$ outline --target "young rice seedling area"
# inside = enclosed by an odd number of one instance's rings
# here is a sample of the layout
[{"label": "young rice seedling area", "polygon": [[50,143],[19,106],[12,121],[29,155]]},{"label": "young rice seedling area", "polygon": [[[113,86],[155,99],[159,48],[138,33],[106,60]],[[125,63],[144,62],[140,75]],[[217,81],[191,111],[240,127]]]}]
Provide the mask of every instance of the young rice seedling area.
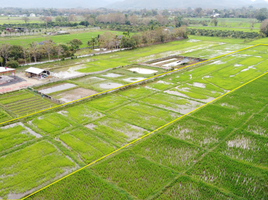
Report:
[{"label": "young rice seedling area", "polygon": [[[123,57],[122,62],[131,65],[95,74],[41,86],[34,89],[46,91],[48,95],[65,103],[111,89],[109,93],[61,106],[29,90],[24,90],[0,95],[0,169],[0,197],[11,199],[27,197],[26,199],[200,199],[268,199],[268,189],[268,95],[267,91],[268,79],[268,46],[260,45],[186,68],[138,85],[134,85],[120,91],[112,89],[165,72],[161,67],[155,68],[128,61],[132,51],[114,53],[116,59]],[[233,41],[222,44],[217,41],[200,41],[194,42],[188,39],[188,43],[184,41],[171,42],[168,50],[169,43],[164,44],[163,53],[157,45],[155,50],[146,47],[139,50],[133,50],[133,57],[139,57],[142,62],[180,52],[184,56],[204,58],[208,59],[251,45],[237,44]],[[28,116],[6,123],[2,123],[21,116]],[[90,63],[83,70],[87,72],[91,70]],[[55,183],[35,193],[34,192],[52,183]],[[59,181],[56,181],[73,172],[73,174]],[[105,58],[102,65],[107,67]],[[134,72],[129,69],[140,68]],[[48,108],[45,112],[37,112]],[[89,164],[99,159],[95,164]]]}]

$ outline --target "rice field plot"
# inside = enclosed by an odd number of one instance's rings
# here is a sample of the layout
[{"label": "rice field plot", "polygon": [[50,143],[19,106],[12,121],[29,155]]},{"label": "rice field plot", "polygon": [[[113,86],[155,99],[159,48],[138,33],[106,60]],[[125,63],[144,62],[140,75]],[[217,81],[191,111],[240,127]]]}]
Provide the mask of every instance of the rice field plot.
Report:
[{"label": "rice field plot", "polygon": [[112,70],[109,72],[121,75],[121,77],[116,78],[121,80],[122,81],[130,83],[129,82],[131,81],[126,78],[145,78],[143,79],[151,77],[154,74],[140,74],[134,71],[131,71],[128,69],[133,68],[143,68],[143,67],[147,69],[151,69],[157,71],[156,73],[161,73],[165,71],[157,68],[154,68],[137,64],[131,64],[133,65],[123,67],[118,69],[117,69]]},{"label": "rice field plot", "polygon": [[54,178],[58,178],[64,174],[69,172],[75,168],[75,163],[70,160],[53,146],[53,145],[46,141],[42,141],[26,147],[22,149],[9,154],[0,158],[0,170],[1,176],[0,180],[1,184],[0,195],[3,199],[4,198],[16,199],[16,194],[21,194],[31,189],[46,183],[54,179]]},{"label": "rice field plot", "polygon": [[87,164],[115,150],[115,147],[100,138],[94,133],[88,130],[83,129],[79,128],[81,129],[77,129],[67,132],[66,132],[58,136],[58,140],[59,138],[64,144],[64,146],[68,148],[77,157],[82,161]]},{"label": "rice field plot", "polygon": [[263,165],[267,167],[268,165],[268,156],[267,158],[268,152],[267,146],[268,144],[268,138],[261,137],[247,132],[241,129],[237,131],[228,139],[228,140],[221,144],[216,151],[224,155],[251,163],[259,165]]},{"label": "rice field plot", "polygon": [[35,139],[37,135],[38,138],[39,137],[41,136],[35,133],[31,130],[29,128],[25,128],[25,126],[21,123],[17,123],[4,127],[0,128],[0,152],[2,152],[6,150],[20,145],[28,141]]},{"label": "rice field plot", "polygon": [[268,118],[267,113],[268,109],[266,109],[266,113],[255,114],[247,123],[243,126],[245,130],[249,132],[260,136],[267,137],[268,137]]},{"label": "rice field plot", "polygon": [[[212,105],[222,106],[221,107],[238,111],[242,113],[255,113],[260,111],[268,102],[267,98],[266,100],[257,97],[266,91],[255,90],[257,91],[250,93],[249,94],[246,90],[246,88],[242,88],[236,92],[224,97],[225,98],[220,99]],[[259,93],[257,94],[255,96],[255,93]]]},{"label": "rice field plot", "polygon": [[101,82],[88,86],[88,88],[92,89],[98,92],[100,92],[113,89],[117,88],[121,86],[125,85],[125,83],[119,81],[107,80],[102,82]]},{"label": "rice field plot", "polygon": [[23,90],[21,91],[8,94],[2,95],[1,96],[0,104],[6,109],[18,116],[21,116],[36,112],[40,110],[42,110],[53,106],[56,105],[48,100],[47,100],[36,94]]},{"label": "rice field plot", "polygon": [[0,108],[0,122],[4,122],[12,118],[11,117],[11,116],[4,111],[4,110]]},{"label": "rice field plot", "polygon": [[192,116],[197,118],[217,123],[222,125],[226,125],[234,127],[238,127],[250,117],[251,113],[246,112],[231,108],[215,105],[208,105],[207,104],[206,109],[199,110],[196,112],[192,114]]},{"label": "rice field plot", "polygon": [[83,68],[76,71],[81,72],[83,72],[84,73],[100,71],[112,68],[123,66],[131,64],[130,62],[125,61],[121,59],[110,59],[109,63],[107,60],[99,60],[87,63],[85,68]]},{"label": "rice field plot", "polygon": [[247,120],[252,114],[257,113],[268,103],[267,97],[265,100],[266,95],[265,85],[262,84],[263,80],[267,79],[267,76],[264,77],[260,78],[260,80],[252,83],[241,88],[234,93],[228,95],[222,98],[213,104],[206,106],[206,109],[199,110],[192,115],[198,118],[216,122],[221,124],[230,126],[237,127]]},{"label": "rice field plot", "polygon": [[46,114],[39,117],[35,118],[27,123],[36,128],[40,131],[47,135],[54,136],[65,131],[67,128],[72,127],[72,124],[65,120],[64,117],[57,113],[53,113],[49,114]]},{"label": "rice field plot", "polygon": [[163,93],[156,93],[158,94],[154,94],[140,100],[141,101],[145,103],[160,107],[166,109],[181,113],[181,114],[185,114],[199,107],[204,104],[197,102],[193,101],[183,98],[176,96]]},{"label": "rice field plot", "polygon": [[213,184],[219,187],[230,191],[234,194],[246,198],[266,199],[268,195],[267,190],[267,186],[268,174],[266,170],[260,168],[256,168],[228,158],[229,157],[224,156],[214,153],[209,153],[199,162],[195,164],[193,168],[186,173],[195,178],[208,183]]},{"label": "rice field plot", "polygon": [[201,79],[197,79],[187,83],[183,84],[170,89],[165,91],[166,93],[188,98],[193,99],[199,101],[205,102],[205,103],[210,101],[220,96],[226,92],[226,91],[208,82]]},{"label": "rice field plot", "polygon": [[56,99],[58,99],[62,102],[66,103],[78,101],[83,98],[86,99],[93,96],[94,95],[99,93],[93,90],[80,87],[77,87],[77,88],[69,90],[67,90],[57,93],[55,93],[51,95],[50,96]]},{"label": "rice field plot", "polygon": [[229,127],[202,120],[186,116],[177,122],[176,122],[170,126],[169,126],[161,131],[161,133],[165,134],[178,139],[183,140],[206,149],[208,149],[214,146],[225,138],[233,129]]},{"label": "rice field plot", "polygon": [[227,199],[229,200],[237,198],[230,196],[227,194],[225,194],[218,189],[216,189],[200,181],[198,181],[189,177],[185,176],[181,176],[168,188],[166,189],[158,196],[154,199],[168,200],[185,199],[208,199],[212,200],[217,199]]},{"label": "rice field plot", "polygon": [[73,81],[71,82],[82,84],[80,85],[85,86],[87,87],[89,85],[105,81],[106,80],[105,78],[101,78],[96,76],[86,76],[81,78],[75,79],[70,80]]},{"label": "rice field plot", "polygon": [[103,113],[99,112],[92,108],[91,108],[85,104],[81,104],[79,105],[73,106],[64,110],[60,111],[59,113],[67,118],[80,124],[85,124],[95,120],[104,116],[105,116]]},{"label": "rice field plot", "polygon": [[101,119],[85,126],[92,130],[95,134],[114,144],[115,144],[119,147],[120,147],[141,136],[149,132],[141,128],[116,119],[110,118],[103,118]]},{"label": "rice field plot", "polygon": [[145,159],[124,151],[108,160],[106,160],[91,167],[91,170],[96,174],[114,183],[119,187],[123,188],[129,193],[135,196],[140,199],[144,199],[151,195],[154,191],[159,189],[165,184],[175,177],[177,173],[171,170],[155,164]]},{"label": "rice field plot", "polygon": [[223,42],[219,42],[217,46],[213,46],[213,47],[200,50],[188,53],[183,54],[184,56],[195,57],[208,59],[225,54],[235,51],[251,46],[252,45],[238,44],[227,44]]},{"label": "rice field plot", "polygon": [[[224,89],[229,90],[233,89],[254,78],[260,75],[266,71],[268,70],[267,66],[267,62],[264,58],[254,57],[249,55],[247,55],[251,57],[246,58],[243,56],[239,56],[244,54],[237,53],[230,56],[225,57],[230,59],[230,60],[226,62],[225,67],[216,71],[212,72],[208,77],[204,77],[204,79]],[[263,50],[257,48],[256,46],[254,49],[258,52]],[[243,53],[247,53],[246,49]],[[234,58],[236,59],[232,59],[232,57]]]},{"label": "rice field plot", "polygon": [[121,107],[117,109],[110,112],[109,112],[108,116],[110,115],[115,118],[125,121],[126,121],[134,125],[144,128],[148,130],[153,130],[175,119],[181,115],[169,111],[158,108],[157,108],[139,103],[131,103],[129,104]]},{"label": "rice field plot", "polygon": [[133,99],[136,99],[144,97],[150,95],[156,91],[152,90],[145,86],[140,86],[138,87],[134,87],[134,88],[121,91],[118,92],[118,94],[119,94],[126,97]]},{"label": "rice field plot", "polygon": [[147,84],[146,86],[150,88],[152,88],[158,90],[165,90],[174,86],[174,83],[170,82],[166,80],[165,81],[161,80],[157,80],[159,81],[156,81],[152,83]]},{"label": "rice field plot", "polygon": [[101,179],[88,170],[82,170],[75,174],[58,182],[51,187],[46,188],[46,189],[39,192],[26,199],[34,200],[45,199],[54,199],[63,200],[70,199],[74,200],[89,199],[101,199],[105,200],[114,199],[131,199],[131,197],[125,192],[111,184]]},{"label": "rice field plot", "polygon": [[[78,39],[82,41],[83,44],[79,47],[82,48],[87,47],[87,40],[88,42],[89,38],[96,37],[99,35],[100,35],[107,31],[100,31],[92,30],[90,31],[79,33],[76,32],[64,35],[60,35],[50,36],[50,40],[51,38],[56,44],[61,43],[67,44],[68,43],[72,40],[74,39]],[[28,45],[32,42],[34,41],[41,42],[44,40],[44,36],[37,35],[35,36],[27,36],[7,38],[0,39],[0,43],[8,43],[12,45],[18,45],[20,41],[22,41],[26,43]],[[114,31],[108,31],[118,35],[122,34],[122,32]],[[21,23],[23,22],[21,19],[19,23]],[[0,22],[1,24],[1,20],[0,18]],[[30,21],[28,22],[32,22],[34,21]]]},{"label": "rice field plot", "polygon": [[174,138],[167,135],[162,135],[158,134],[151,137],[134,146],[131,150],[136,154],[146,158],[150,161],[155,162],[161,165],[169,167],[177,171],[181,171],[186,169],[193,164],[198,157],[204,152],[202,148],[195,146],[180,140]]},{"label": "rice field plot", "polygon": [[85,105],[96,109],[102,111],[106,111],[110,109],[118,106],[121,105],[128,103],[130,101],[126,98],[118,95],[106,95],[99,98],[95,99],[85,104]]}]

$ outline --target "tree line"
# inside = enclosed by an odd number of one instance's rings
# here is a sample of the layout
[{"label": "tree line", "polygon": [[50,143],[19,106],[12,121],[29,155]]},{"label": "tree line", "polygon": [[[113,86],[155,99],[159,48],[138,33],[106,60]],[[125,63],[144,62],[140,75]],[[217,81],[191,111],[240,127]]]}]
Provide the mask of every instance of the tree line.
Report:
[{"label": "tree line", "polygon": [[190,35],[210,36],[221,37],[238,38],[247,39],[245,38],[253,39],[259,37],[263,37],[264,35],[257,32],[246,32],[240,31],[224,30],[206,29],[200,29],[188,28]]},{"label": "tree line", "polygon": [[[56,44],[50,39],[40,42],[33,41],[30,44],[12,45],[5,43],[0,46],[0,58],[1,66],[6,66],[10,67],[15,68],[19,67],[19,64],[23,64],[45,60],[50,60],[55,58],[64,60],[67,56],[68,57],[74,58],[76,52],[83,43],[78,39],[74,39],[66,44]],[[160,43],[181,39],[187,38],[187,32],[186,27],[182,27],[174,29],[170,29],[162,27],[152,30],[148,30],[139,34],[135,34],[131,35],[130,31],[125,32],[121,35],[116,35],[111,32],[106,32],[103,34],[96,37],[89,38],[87,43],[88,47],[93,49],[97,46],[108,49],[125,48],[134,48]]]}]

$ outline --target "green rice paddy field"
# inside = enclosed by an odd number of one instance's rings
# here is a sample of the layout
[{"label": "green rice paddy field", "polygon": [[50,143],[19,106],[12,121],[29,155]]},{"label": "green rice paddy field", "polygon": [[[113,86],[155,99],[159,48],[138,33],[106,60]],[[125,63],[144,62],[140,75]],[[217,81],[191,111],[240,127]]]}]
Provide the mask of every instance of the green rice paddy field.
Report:
[{"label": "green rice paddy field", "polygon": [[[1,15],[0,20],[0,24],[14,24],[18,23],[22,24],[25,23],[25,21],[21,19],[23,18],[19,17],[6,17],[8,16],[2,17]],[[40,23],[40,21],[38,17],[29,17],[30,21],[26,22],[28,23]]]},{"label": "green rice paddy field", "polygon": [[[74,39],[80,39],[83,44],[79,47],[82,48],[87,47],[87,43],[92,37],[96,37],[107,31],[104,30],[102,31],[91,31],[80,33],[73,33],[64,35],[46,36],[28,36],[12,37],[6,38],[8,37],[2,38],[0,38],[0,44],[3,43],[8,43],[12,45],[16,45],[29,44],[34,41],[39,42],[50,39],[52,39],[56,44],[63,43],[67,44],[69,42]],[[114,31],[109,31],[116,35],[122,35],[122,32]]]},{"label": "green rice paddy field", "polygon": [[[267,199],[268,170],[267,149],[268,100],[267,89],[268,78],[267,74],[224,96],[221,96],[268,71],[267,46],[258,46],[205,63],[201,65],[177,72],[144,84],[95,98],[24,118],[17,122],[1,125],[0,130],[0,197],[14,199],[23,197],[68,174],[174,120],[175,122],[126,148],[94,164],[27,198],[28,199]],[[242,44],[240,40],[223,40],[224,44],[214,38],[193,37],[189,40],[170,43],[102,56],[95,58],[108,63],[108,59],[124,63],[135,64],[135,60],[141,62],[167,56],[171,53],[205,58],[209,58],[249,46],[248,44]],[[156,70],[155,74],[162,73],[163,69],[135,65],[70,80],[61,83],[71,83],[88,90],[103,91],[99,85],[110,83],[127,84],[127,78],[149,77],[154,75],[144,75],[128,71],[132,67],[140,67],[145,69]],[[34,98],[30,91],[13,92],[10,96],[0,95],[0,120],[4,121],[16,116],[13,107],[4,106],[22,100],[13,97]],[[92,61],[84,60],[86,67],[83,71],[91,71]],[[179,117],[201,106],[201,108],[187,116]],[[221,98],[208,105],[204,105],[217,97]],[[59,96],[62,92],[56,92],[51,95]],[[109,73],[120,75],[116,77],[107,75]],[[47,100],[40,98],[42,102]]]}]

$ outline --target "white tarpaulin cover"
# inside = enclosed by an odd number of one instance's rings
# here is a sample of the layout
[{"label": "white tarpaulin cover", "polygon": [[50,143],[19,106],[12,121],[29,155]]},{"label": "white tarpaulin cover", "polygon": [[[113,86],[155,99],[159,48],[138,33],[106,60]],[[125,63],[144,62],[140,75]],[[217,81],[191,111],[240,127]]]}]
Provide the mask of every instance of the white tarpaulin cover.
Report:
[{"label": "white tarpaulin cover", "polygon": [[34,68],[36,67],[31,67],[26,70],[24,71],[26,72],[38,75],[39,74],[43,73],[44,69]]}]

